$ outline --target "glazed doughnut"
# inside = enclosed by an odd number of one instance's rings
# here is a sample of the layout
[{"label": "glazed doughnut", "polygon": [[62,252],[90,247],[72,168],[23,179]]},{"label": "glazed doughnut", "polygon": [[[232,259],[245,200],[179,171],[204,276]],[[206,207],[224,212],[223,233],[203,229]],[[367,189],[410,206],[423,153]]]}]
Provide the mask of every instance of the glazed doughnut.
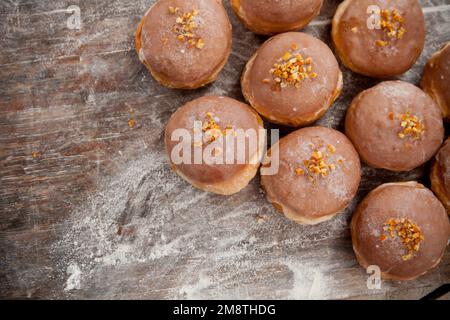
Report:
[{"label": "glazed doughnut", "polygon": [[[247,105],[230,98],[214,96],[206,96],[187,103],[172,115],[165,130],[165,143],[167,152],[172,169],[180,176],[195,187],[205,191],[226,195],[230,195],[238,192],[245,187],[254,178],[260,165],[260,161],[263,155],[266,142],[266,137],[262,121],[258,114]],[[183,161],[175,160],[178,156],[183,157]],[[244,153],[235,150],[243,147]],[[234,142],[234,146],[226,143],[228,141]],[[183,134],[181,142],[179,133]],[[195,160],[199,153],[199,160]],[[245,133],[244,137],[241,132]]]},{"label": "glazed doughnut", "polygon": [[271,166],[273,161],[278,161],[279,165],[278,171],[273,175],[262,175],[261,182],[266,194],[268,201],[288,218],[300,224],[316,224],[330,219],[346,208],[357,192],[361,177],[359,156],[347,137],[338,131],[323,127],[309,127],[298,130],[283,138],[269,150],[268,155],[271,162],[265,162],[264,167]]},{"label": "glazed doughnut", "polygon": [[430,180],[431,178],[432,189],[437,196],[443,204],[447,211],[450,213],[450,139],[447,139],[446,141],[435,157],[432,167]]},{"label": "glazed doughnut", "polygon": [[379,266],[381,271],[381,277],[385,279],[402,280],[412,280],[422,275],[439,264],[447,245],[450,235],[450,224],[444,208],[432,192],[417,182],[384,184],[372,191],[358,206],[351,223],[351,231],[354,251],[359,263],[365,268],[371,265]]},{"label": "glazed doughnut", "polygon": [[339,96],[343,85],[342,75],[335,57],[327,45],[315,37],[300,32],[289,32],[272,37],[262,45],[246,65],[241,81],[243,95],[253,108],[269,121],[283,125],[296,127],[310,124],[321,117]]},{"label": "glazed doughnut", "polygon": [[163,85],[171,88],[186,89],[193,89],[198,88],[214,81],[226,63],[231,51],[232,31],[228,16],[220,0],[159,0],[150,8],[140,22],[136,35],[135,43],[137,52],[141,61],[147,68],[155,79]]},{"label": "glazed doughnut", "polygon": [[443,48],[432,56],[426,65],[421,85],[424,91],[428,93],[438,104],[441,108],[445,119],[450,119],[450,85],[449,87],[450,79],[450,41]]},{"label": "glazed doughnut", "polygon": [[398,81],[387,81],[360,93],[353,101],[347,112],[345,125],[346,133],[357,149],[362,160],[373,167],[387,169],[393,171],[409,171],[422,165],[431,159],[441,145],[444,137],[443,119],[439,107],[429,96],[417,87],[406,82]]},{"label": "glazed doughnut", "polygon": [[[425,23],[423,13],[418,0],[345,0],[340,4],[332,21],[332,37],[337,53],[344,65],[353,71],[370,77],[385,78],[402,74],[411,68],[419,57],[424,47],[425,39]],[[380,11],[372,11],[376,7]]]},{"label": "glazed doughnut", "polygon": [[319,15],[324,0],[304,0],[300,1],[280,0],[231,0],[231,5],[235,13],[252,32],[263,35],[269,35],[301,29],[309,23],[314,18]]}]

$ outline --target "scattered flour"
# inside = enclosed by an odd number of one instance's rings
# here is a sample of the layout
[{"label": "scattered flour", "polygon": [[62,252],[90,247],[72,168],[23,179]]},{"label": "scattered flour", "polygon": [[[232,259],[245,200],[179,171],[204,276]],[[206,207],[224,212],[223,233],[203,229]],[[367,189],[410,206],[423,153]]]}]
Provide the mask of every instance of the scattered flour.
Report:
[{"label": "scattered flour", "polygon": [[66,271],[69,276],[66,282],[66,285],[64,289],[65,291],[78,290],[81,288],[81,277],[82,273],[78,265],[74,264],[70,264],[67,268],[67,271]]},{"label": "scattered flour", "polygon": [[[67,294],[78,295],[104,284],[102,278],[107,277],[108,289],[101,297],[110,297],[121,286],[124,279],[141,283],[149,278],[147,286],[141,289],[142,297],[169,286],[161,297],[190,299],[211,298],[261,297],[308,298],[310,294],[315,296],[321,293],[310,288],[313,283],[315,288],[322,286],[320,273],[327,271],[306,264],[301,260],[314,258],[299,251],[331,238],[338,238],[347,228],[344,216],[316,227],[303,227],[289,222],[275,211],[259,191],[257,180],[237,195],[229,197],[216,196],[194,189],[169,170],[164,153],[159,150],[148,150],[147,154],[129,162],[116,174],[98,181],[97,191],[89,196],[84,204],[72,212],[66,224],[65,236],[52,247],[52,254],[65,282],[64,290]],[[262,288],[269,288],[278,281],[288,281],[289,291],[272,292]],[[123,278],[122,271],[126,274],[138,265],[147,271],[139,275]]]}]

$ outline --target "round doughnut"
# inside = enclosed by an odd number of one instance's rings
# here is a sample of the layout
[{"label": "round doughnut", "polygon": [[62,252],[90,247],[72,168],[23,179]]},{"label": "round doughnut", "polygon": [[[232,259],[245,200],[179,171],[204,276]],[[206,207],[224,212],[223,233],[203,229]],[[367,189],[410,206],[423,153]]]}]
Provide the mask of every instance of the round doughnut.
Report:
[{"label": "round doughnut", "polygon": [[241,79],[243,95],[253,108],[269,121],[282,125],[295,127],[308,125],[321,117],[339,96],[343,85],[342,74],[336,59],[327,45],[315,37],[300,32],[290,32],[275,36],[266,41],[257,51],[247,64]]},{"label": "round doughnut", "polygon": [[431,178],[432,189],[437,196],[450,214],[450,139],[447,139],[446,141],[435,157],[434,161],[432,166],[430,180]]},{"label": "round doughnut", "polygon": [[450,41],[443,48],[432,56],[426,65],[421,85],[424,91],[428,93],[438,104],[441,108],[445,119],[450,120],[450,91],[449,87],[450,77]]},{"label": "round doughnut", "polygon": [[141,61],[147,68],[155,79],[164,86],[181,89],[193,89],[198,88],[214,81],[226,63],[231,52],[232,30],[227,14],[220,0],[158,0],[146,13],[139,24],[135,40],[136,50]]},{"label": "round doughnut", "polygon": [[261,182],[266,194],[268,201],[288,218],[300,224],[316,224],[330,219],[346,208],[357,192],[361,177],[360,161],[356,151],[346,136],[338,131],[323,127],[308,127],[294,132],[283,138],[270,149],[268,153],[269,162],[265,162],[264,169],[268,167],[276,167],[273,163],[278,163],[278,169],[271,175],[262,173]]},{"label": "round doughnut", "polygon": [[230,98],[215,96],[205,96],[185,104],[172,115],[165,130],[165,143],[169,161],[173,170],[180,176],[195,187],[205,191],[225,195],[230,195],[238,192],[249,184],[257,173],[266,143],[266,136],[262,121],[258,114],[247,105]]},{"label": "round doughnut", "polygon": [[324,0],[304,0],[300,1],[282,0],[231,0],[231,5],[235,13],[252,32],[263,35],[269,35],[301,29],[309,23],[314,18],[319,15]]},{"label": "round doughnut", "polygon": [[429,96],[416,86],[403,81],[387,81],[379,84],[359,94],[353,101],[347,112],[345,125],[346,133],[357,149],[363,161],[373,167],[387,169],[393,171],[409,171],[420,166],[430,160],[440,147],[444,137],[443,119],[439,107]]},{"label": "round doughnut", "polygon": [[353,248],[359,263],[365,268],[374,264],[380,268],[382,278],[396,280],[412,280],[422,275],[439,264],[447,245],[450,235],[450,224],[444,208],[432,192],[417,182],[406,182],[402,183],[390,183],[382,185],[371,192],[358,206],[351,223],[351,229]]},{"label": "round doughnut", "polygon": [[402,74],[411,68],[419,57],[424,47],[426,30],[423,12],[417,0],[345,0],[340,4],[332,21],[332,37],[337,53],[344,65],[353,71],[364,75],[379,78],[386,78]]}]

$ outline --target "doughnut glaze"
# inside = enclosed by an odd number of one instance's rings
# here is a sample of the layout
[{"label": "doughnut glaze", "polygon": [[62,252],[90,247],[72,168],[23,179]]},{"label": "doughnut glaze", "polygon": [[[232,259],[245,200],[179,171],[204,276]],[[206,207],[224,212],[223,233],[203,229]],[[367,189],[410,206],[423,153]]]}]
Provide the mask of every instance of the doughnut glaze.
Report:
[{"label": "doughnut glaze", "polygon": [[309,127],[298,130],[283,138],[269,150],[271,162],[279,160],[279,169],[275,175],[262,175],[261,182],[268,200],[289,219],[301,224],[316,224],[330,219],[346,208],[357,192],[361,177],[359,156],[347,137],[338,131],[323,127]]},{"label": "doughnut glaze", "polygon": [[358,261],[365,269],[372,264],[380,267],[382,278],[397,280],[412,280],[424,274],[431,269],[438,265],[445,251],[450,234],[450,224],[444,208],[432,192],[417,182],[405,182],[403,183],[390,183],[382,185],[371,192],[367,196],[359,205],[352,219],[351,228],[353,247]]},{"label": "doughnut glaze", "polygon": [[422,89],[430,95],[437,103],[440,107],[446,120],[449,120],[450,116],[450,41],[440,50],[434,54],[426,64],[424,74],[421,83]]},{"label": "doughnut glaze", "polygon": [[254,33],[265,35],[271,35],[300,29],[307,25],[313,18],[319,14],[324,0],[304,0],[300,1],[280,0],[230,0],[233,10],[243,23]]},{"label": "doughnut glaze", "polygon": [[147,68],[155,79],[163,85],[171,88],[186,89],[195,89],[210,83],[215,80],[227,61],[231,51],[232,35],[232,29],[226,12],[220,0],[159,0],[150,8],[140,22],[135,39],[136,50],[141,61]]},{"label": "doughnut glaze", "polygon": [[436,195],[440,200],[448,212],[450,213],[450,141],[448,138],[444,144],[436,155],[431,169],[431,174],[430,178],[432,186],[432,189]]},{"label": "doughnut glaze", "polygon": [[379,78],[387,78],[402,74],[411,68],[416,62],[424,48],[426,30],[423,12],[417,0],[345,0],[340,4],[332,21],[332,37],[336,51],[344,65],[353,71],[364,75]]},{"label": "doughnut glaze", "polygon": [[444,136],[443,120],[439,107],[429,96],[416,86],[403,81],[387,81],[379,84],[359,94],[353,101],[347,112],[345,126],[347,135],[355,146],[363,161],[375,168],[381,168],[393,171],[409,171],[422,165],[431,159],[442,143]]},{"label": "doughnut glaze", "polygon": [[[172,168],[177,174],[197,188],[210,192],[226,195],[234,194],[246,187],[256,174],[265,148],[265,133],[262,121],[258,114],[245,104],[230,98],[217,96],[205,96],[189,102],[176,111],[170,118],[165,131],[165,142],[167,154]],[[236,147],[239,143],[244,152],[241,159],[235,147],[228,147],[226,139],[231,139]],[[188,160],[178,163],[174,161],[178,155],[186,156]],[[243,139],[239,140],[242,136],[237,134],[241,129],[246,134]],[[189,137],[182,139],[178,138],[180,133]],[[196,154],[200,154],[200,158],[195,158]],[[254,132],[255,136],[247,135]],[[179,150],[180,146],[186,149]]]},{"label": "doughnut glaze", "polygon": [[252,107],[265,118],[273,123],[295,127],[308,125],[323,116],[340,94],[343,84],[342,75],[335,57],[327,45],[315,37],[300,32],[290,32],[275,36],[266,41],[250,60],[247,64],[241,79],[243,95]]}]

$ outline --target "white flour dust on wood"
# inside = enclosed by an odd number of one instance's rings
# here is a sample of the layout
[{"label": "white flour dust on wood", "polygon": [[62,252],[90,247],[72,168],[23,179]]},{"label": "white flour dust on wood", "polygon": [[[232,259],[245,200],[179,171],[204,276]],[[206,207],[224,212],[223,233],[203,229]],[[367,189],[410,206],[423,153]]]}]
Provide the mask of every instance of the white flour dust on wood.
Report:
[{"label": "white flour dust on wood", "polygon": [[81,273],[82,275],[80,268],[75,264],[70,264],[67,268],[67,273],[69,276],[67,280],[66,285],[64,289],[65,291],[78,290],[82,287],[80,283],[81,279]]},{"label": "white flour dust on wood", "polygon": [[347,220],[349,214],[344,214],[329,222],[316,226],[303,227],[289,221],[276,212],[260,192],[258,178],[240,193],[230,197],[217,196],[194,189],[171,172],[163,152],[147,150],[148,154],[127,163],[116,176],[99,181],[96,193],[89,196],[81,207],[71,213],[63,239],[54,245],[51,252],[64,277],[66,293],[83,298],[85,292],[97,291],[100,298],[110,298],[118,296],[124,291],[124,283],[138,291],[141,298],[181,298],[185,299],[216,298],[319,298],[322,293],[326,296],[342,297],[336,288],[328,293],[324,279],[329,279],[330,268],[343,264],[339,259],[347,259],[350,265],[355,265],[350,246],[345,251],[345,256],[331,244],[333,240],[348,236]]}]

